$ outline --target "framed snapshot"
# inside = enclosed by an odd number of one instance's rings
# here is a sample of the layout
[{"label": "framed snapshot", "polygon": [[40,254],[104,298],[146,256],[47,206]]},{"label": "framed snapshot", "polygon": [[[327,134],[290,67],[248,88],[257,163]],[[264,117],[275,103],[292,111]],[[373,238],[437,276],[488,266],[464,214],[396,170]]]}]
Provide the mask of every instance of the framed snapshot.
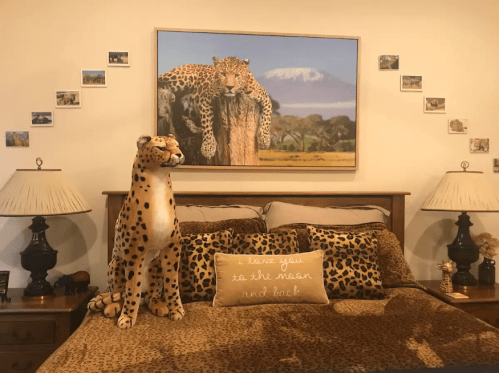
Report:
[{"label": "framed snapshot", "polygon": [[359,38],[286,34],[267,34],[157,29],[156,124],[158,135],[174,134],[186,159],[182,168],[252,169],[321,170],[356,170],[358,166],[358,110]]},{"label": "framed snapshot", "polygon": [[79,90],[72,90],[70,91],[56,91],[56,108],[81,108],[81,96]]},{"label": "framed snapshot", "polygon": [[424,112],[427,113],[445,113],[446,111],[446,100],[445,98],[437,97],[424,97]]},{"label": "framed snapshot", "polygon": [[379,70],[399,70],[399,56],[397,55],[380,55],[378,59],[378,62]]},{"label": "framed snapshot", "polygon": [[401,75],[401,91],[422,91],[422,89],[423,77],[419,75]]},{"label": "framed snapshot", "polygon": [[129,56],[129,52],[127,51],[108,51],[108,66],[129,67],[130,65]]},{"label": "framed snapshot", "polygon": [[105,70],[82,70],[81,79],[81,86],[84,87],[106,87],[106,74]]},{"label": "framed snapshot", "polygon": [[494,158],[493,161],[493,172],[495,173],[499,173],[499,158]]},{"label": "framed snapshot", "polygon": [[448,132],[454,134],[463,134],[467,133],[469,125],[468,120],[466,119],[449,119],[448,124],[449,122]]},{"label": "framed snapshot", "polygon": [[489,151],[489,139],[487,138],[471,138],[470,141],[470,152],[473,153],[488,153]]},{"label": "framed snapshot", "polygon": [[54,125],[53,120],[53,112],[51,111],[47,111],[45,112],[31,112],[31,126],[34,127],[51,127]]},{"label": "framed snapshot", "polygon": [[6,131],[6,146],[9,147],[29,147],[29,132],[27,131]]}]

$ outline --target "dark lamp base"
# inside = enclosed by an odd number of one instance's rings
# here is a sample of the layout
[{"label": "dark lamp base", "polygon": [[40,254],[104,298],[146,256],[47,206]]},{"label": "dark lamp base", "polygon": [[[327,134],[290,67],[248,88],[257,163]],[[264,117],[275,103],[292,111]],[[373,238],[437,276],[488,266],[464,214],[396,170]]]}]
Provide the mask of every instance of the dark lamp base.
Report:
[{"label": "dark lamp base", "polygon": [[455,223],[458,227],[458,232],[456,238],[451,244],[447,245],[449,258],[456,263],[457,271],[452,277],[453,284],[461,286],[477,286],[478,282],[473,275],[469,272],[472,263],[476,262],[479,258],[479,249],[475,244],[471,237],[469,228],[473,225],[470,221],[470,218],[465,211],[459,217],[457,222]]},{"label": "dark lamp base", "polygon": [[45,236],[45,230],[49,227],[45,222],[44,217],[34,217],[33,224],[29,227],[33,233],[31,242],[25,250],[21,252],[21,263],[23,268],[31,272],[31,276],[32,280],[24,290],[25,297],[39,297],[48,296],[54,294],[54,290],[48,281],[45,279],[48,275],[47,271],[55,267],[57,260],[57,251],[53,250],[48,243]]}]

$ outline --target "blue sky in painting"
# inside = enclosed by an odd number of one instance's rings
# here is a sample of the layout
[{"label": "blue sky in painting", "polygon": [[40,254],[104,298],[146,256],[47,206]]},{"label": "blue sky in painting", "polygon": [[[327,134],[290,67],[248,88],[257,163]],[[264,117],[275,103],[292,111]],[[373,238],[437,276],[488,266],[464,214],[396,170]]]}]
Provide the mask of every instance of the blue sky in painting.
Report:
[{"label": "blue sky in painting", "polygon": [[230,56],[235,56],[241,59],[250,58],[250,70],[255,77],[263,76],[268,71],[280,68],[299,67],[313,68],[327,72],[346,82],[355,84],[357,72],[357,39],[344,39],[280,36],[225,34],[164,31],[158,31],[158,76],[173,68],[188,63],[212,65],[212,57],[224,58]]}]

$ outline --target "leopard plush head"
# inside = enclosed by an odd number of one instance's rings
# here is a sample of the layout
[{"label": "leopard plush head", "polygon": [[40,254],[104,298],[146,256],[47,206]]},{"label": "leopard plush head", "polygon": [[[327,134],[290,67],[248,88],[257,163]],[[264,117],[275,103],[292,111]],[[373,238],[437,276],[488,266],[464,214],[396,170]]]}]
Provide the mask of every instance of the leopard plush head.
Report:
[{"label": "leopard plush head", "polygon": [[137,153],[136,160],[145,167],[150,169],[158,167],[174,167],[184,162],[185,158],[179,147],[179,143],[175,139],[173,135],[167,136],[156,136],[152,137],[147,135],[142,135],[137,141],[137,145],[138,149]]},{"label": "leopard plush head", "polygon": [[222,94],[228,97],[234,97],[237,93],[241,93],[245,91],[246,85],[250,77],[248,67],[249,63],[249,59],[241,60],[236,57],[228,57],[223,59],[219,59],[214,56],[213,59],[215,69],[214,78],[214,82],[218,87]]}]

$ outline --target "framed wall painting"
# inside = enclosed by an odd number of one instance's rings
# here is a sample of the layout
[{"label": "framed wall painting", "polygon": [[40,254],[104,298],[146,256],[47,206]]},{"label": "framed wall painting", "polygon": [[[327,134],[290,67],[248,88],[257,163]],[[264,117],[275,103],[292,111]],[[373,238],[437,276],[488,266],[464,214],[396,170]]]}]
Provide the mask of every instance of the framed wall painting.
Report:
[{"label": "framed wall painting", "polygon": [[423,77],[420,75],[401,75],[401,91],[422,91],[423,89],[422,85],[423,83]]},{"label": "framed wall painting", "polygon": [[446,99],[442,97],[424,97],[424,113],[446,113]]},{"label": "framed wall painting", "polygon": [[307,35],[156,29],[157,51],[156,88],[156,134],[161,135],[174,134],[185,156],[184,168],[222,169],[329,170],[351,171],[358,169],[358,99],[360,38]]},{"label": "framed wall painting", "polygon": [[53,112],[51,111],[39,111],[37,112],[31,112],[31,126],[34,127],[50,127],[54,126],[53,117]]},{"label": "framed wall painting", "polygon": [[56,96],[56,108],[81,108],[81,96],[79,90],[70,90],[66,91],[56,91],[55,98]]},{"label": "framed wall painting", "polygon": [[128,51],[108,51],[108,66],[115,67],[128,67],[130,66],[129,53]]},{"label": "framed wall painting", "polygon": [[106,87],[106,71],[104,70],[82,70],[81,77],[81,86],[84,87]]}]

